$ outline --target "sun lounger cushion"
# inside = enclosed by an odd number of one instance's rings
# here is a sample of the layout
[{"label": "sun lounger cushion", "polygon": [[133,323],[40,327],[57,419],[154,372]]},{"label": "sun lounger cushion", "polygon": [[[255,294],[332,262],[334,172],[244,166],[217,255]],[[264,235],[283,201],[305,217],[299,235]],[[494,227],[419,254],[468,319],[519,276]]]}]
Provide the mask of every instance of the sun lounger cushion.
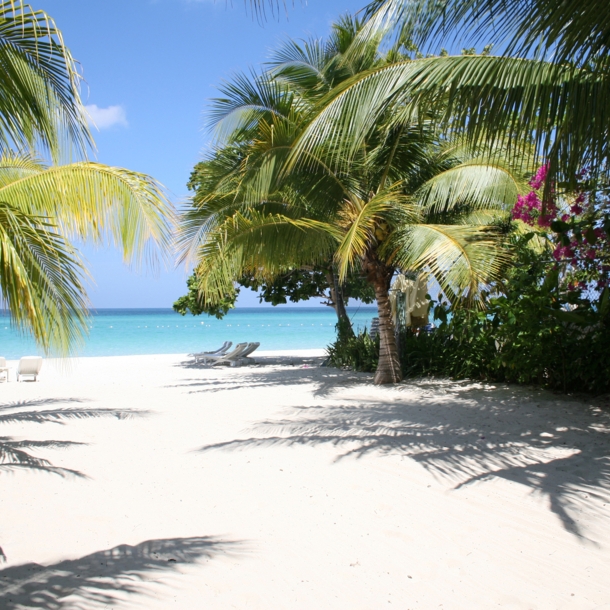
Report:
[{"label": "sun lounger cushion", "polygon": [[31,356],[29,357],[22,357],[19,362],[16,374],[18,382],[23,377],[32,377],[35,382],[42,366],[43,357],[35,356]]}]

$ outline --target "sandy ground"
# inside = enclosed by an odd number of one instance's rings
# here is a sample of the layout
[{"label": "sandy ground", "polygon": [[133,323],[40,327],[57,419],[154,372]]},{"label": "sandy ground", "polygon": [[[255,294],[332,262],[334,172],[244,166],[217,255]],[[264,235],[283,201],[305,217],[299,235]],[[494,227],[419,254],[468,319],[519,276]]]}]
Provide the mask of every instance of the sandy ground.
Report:
[{"label": "sandy ground", "polygon": [[353,609],[610,609],[610,410],[604,400],[577,401],[530,389],[444,381],[413,381],[392,388],[372,386],[370,376],[319,367],[321,351],[294,356],[266,354],[255,367],[209,369],[192,365],[184,355],[80,359],[67,370],[46,361],[39,383],[0,383],[0,559],[0,608],[4,610],[43,609],[186,610],[242,608]]}]

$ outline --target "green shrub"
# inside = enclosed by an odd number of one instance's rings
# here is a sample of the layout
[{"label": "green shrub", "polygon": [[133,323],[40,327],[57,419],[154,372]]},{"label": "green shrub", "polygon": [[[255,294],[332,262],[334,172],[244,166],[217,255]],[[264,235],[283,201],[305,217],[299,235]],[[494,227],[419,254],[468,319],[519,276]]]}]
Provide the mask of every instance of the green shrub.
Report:
[{"label": "green shrub", "polygon": [[355,334],[352,332],[350,327],[345,323],[340,322],[337,326],[337,340],[326,348],[329,358],[329,364],[339,368],[347,368],[358,371],[365,372],[374,372],[377,367],[379,356],[379,338],[371,338],[366,329]]},{"label": "green shrub", "polygon": [[[404,377],[430,375],[539,385],[560,392],[584,392],[596,394],[610,392],[610,296],[607,288],[600,294],[588,294],[563,286],[558,269],[553,261],[527,248],[520,249],[514,266],[502,287],[502,293],[487,300],[486,310],[463,307],[454,308],[450,313],[446,305],[438,304],[434,310],[439,326],[431,333],[403,329],[397,338]],[[379,343],[364,332],[354,337],[339,333],[337,341],[329,348],[331,364],[363,371],[375,371],[378,359]]]},{"label": "green shrub", "polygon": [[424,331],[402,330],[399,336],[399,351],[403,373],[407,377],[430,375],[448,376],[454,378],[490,379],[490,365],[494,358],[496,351],[491,323],[481,311],[459,310],[453,314],[449,321],[442,322],[439,327],[430,333]]}]

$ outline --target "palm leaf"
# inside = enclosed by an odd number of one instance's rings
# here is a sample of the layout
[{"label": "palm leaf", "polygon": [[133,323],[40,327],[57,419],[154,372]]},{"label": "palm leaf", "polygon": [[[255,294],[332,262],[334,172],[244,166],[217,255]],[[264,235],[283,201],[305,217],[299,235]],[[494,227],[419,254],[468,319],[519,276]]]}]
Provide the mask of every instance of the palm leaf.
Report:
[{"label": "palm leaf", "polygon": [[405,214],[410,214],[412,220],[416,215],[408,198],[400,193],[396,184],[388,189],[380,192],[367,202],[357,201],[346,201],[339,215],[339,224],[345,228],[345,232],[337,248],[335,257],[337,261],[340,281],[344,281],[350,267],[363,257],[366,251],[375,243],[383,240],[383,236],[376,234],[381,231],[387,233],[389,229],[390,213],[398,208]]},{"label": "palm leaf", "polygon": [[80,344],[87,332],[85,291],[81,281],[85,273],[81,263],[70,244],[56,233],[56,228],[46,220],[26,214],[5,203],[0,203],[0,288],[4,304],[8,307],[13,322],[21,331],[29,331],[46,352],[52,351],[64,355],[69,353]]},{"label": "palm leaf", "polygon": [[0,152],[16,146],[22,149],[31,149],[38,143],[57,160],[67,144],[72,144],[82,154],[92,142],[78,89],[80,78],[74,61],[64,44],[62,36],[52,19],[43,12],[35,10],[18,0],[8,0],[0,4],[0,64],[3,74],[0,89]]},{"label": "palm leaf", "polygon": [[521,178],[513,173],[511,169],[497,162],[493,165],[489,160],[481,159],[472,159],[450,168],[436,175],[429,180],[419,189],[417,196],[420,204],[431,212],[438,214],[450,211],[460,206],[466,206],[472,209],[490,209],[507,211],[511,210],[518,197],[527,187],[527,183]]},{"label": "palm leaf", "polygon": [[109,241],[122,247],[124,259],[139,267],[143,260],[154,263],[158,254],[167,255],[171,241],[171,228],[173,221],[173,213],[160,185],[148,176],[120,168],[112,167],[90,162],[83,162],[47,168],[34,160],[13,155],[4,155],[0,160],[0,199],[25,213],[33,215],[48,215],[55,219],[63,234],[98,243]]},{"label": "palm leaf", "polygon": [[506,134],[510,134],[511,147],[509,151],[514,157],[529,152],[533,138],[536,155],[552,158],[552,170],[560,168],[567,179],[571,179],[584,164],[604,168],[609,155],[608,132],[610,109],[602,100],[610,99],[610,81],[603,74],[537,61],[485,56],[460,56],[429,58],[392,64],[358,75],[333,91],[317,117],[313,119],[295,146],[294,155],[300,155],[303,151],[316,152],[322,144],[333,149],[335,162],[349,162],[381,117],[392,111],[395,123],[400,124],[421,116],[423,109],[434,107],[443,111],[439,124],[450,128],[454,134],[465,133],[472,148],[484,144],[490,149],[506,141]]},{"label": "palm leaf", "polygon": [[404,269],[426,269],[431,272],[449,299],[453,301],[463,298],[476,299],[481,289],[500,277],[503,270],[510,259],[508,251],[504,248],[501,238],[494,227],[455,225],[427,225],[422,224],[409,226],[406,231],[396,239],[397,247],[394,262]]},{"label": "palm leaf", "polygon": [[370,24],[367,33],[392,30],[406,30],[411,32],[416,44],[435,52],[442,43],[454,43],[457,38],[462,45],[487,44],[492,43],[505,49],[505,55],[517,55],[523,57],[535,55],[550,58],[557,63],[572,62],[584,64],[608,54],[610,46],[610,8],[605,0],[591,0],[585,3],[574,0],[559,2],[552,0],[537,0],[525,2],[518,0],[383,0],[370,3],[367,9]]},{"label": "palm leaf", "polygon": [[270,278],[289,266],[298,266],[327,258],[332,252],[339,237],[337,230],[325,223],[305,218],[291,218],[279,214],[267,213],[263,206],[263,210],[247,209],[228,218],[213,231],[207,234],[205,242],[199,246],[196,274],[199,279],[199,289],[204,301],[214,303],[233,291],[233,282],[247,271],[259,277]]},{"label": "palm leaf", "polygon": [[326,46],[322,40],[313,38],[299,42],[291,39],[286,40],[278,50],[273,53],[269,62],[271,68],[269,72],[272,78],[296,89],[307,92],[322,87],[331,88],[332,84],[328,79],[326,71],[328,65],[329,57]]},{"label": "palm leaf", "polygon": [[247,133],[263,119],[271,122],[273,117],[285,118],[289,115],[294,99],[294,95],[282,82],[254,74],[248,75],[237,73],[232,80],[221,85],[222,97],[214,98],[209,113],[209,125],[220,143],[247,138]]}]

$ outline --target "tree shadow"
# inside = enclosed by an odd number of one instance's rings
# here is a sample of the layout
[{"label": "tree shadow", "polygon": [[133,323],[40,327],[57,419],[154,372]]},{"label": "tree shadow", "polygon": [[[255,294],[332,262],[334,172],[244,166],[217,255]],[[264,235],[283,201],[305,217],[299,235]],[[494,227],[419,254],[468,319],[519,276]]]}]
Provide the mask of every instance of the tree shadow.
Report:
[{"label": "tree shadow", "polygon": [[584,538],[583,529],[576,517],[582,509],[600,511],[602,502],[610,503],[610,412],[592,404],[577,403],[540,390],[533,391],[517,387],[448,382],[440,380],[405,384],[388,392],[378,392],[373,401],[370,397],[354,399],[334,397],[343,404],[295,407],[283,419],[260,421],[247,431],[251,436],[201,447],[198,451],[229,450],[257,447],[331,444],[338,448],[336,460],[373,454],[390,454],[409,457],[458,489],[496,477],[519,483],[548,498],[551,510],[558,516],[566,530]]},{"label": "tree shadow", "polygon": [[205,364],[202,362],[195,362],[194,358],[182,361],[174,365],[179,368],[195,370],[208,370],[214,368],[218,370],[225,368],[237,368],[242,369],[252,367],[281,366],[292,366],[290,367],[306,366],[319,367],[327,358],[323,356],[258,356],[255,351],[249,358],[249,363],[239,367],[230,367],[226,364],[220,365]]},{"label": "tree shadow", "polygon": [[85,474],[76,470],[55,466],[48,460],[33,455],[26,450],[31,449],[60,449],[87,444],[70,441],[64,441],[50,440],[46,441],[16,440],[11,437],[0,437],[0,472],[7,472],[21,470],[23,469],[41,471],[62,476],[74,476],[82,478],[88,478]]},{"label": "tree shadow", "polygon": [[[84,399],[74,398],[64,398],[60,399],[41,399],[17,401],[0,404],[0,424],[25,423],[53,423],[62,425],[71,420],[78,420],[105,417],[114,417],[118,419],[125,419],[138,416],[142,417],[149,415],[149,411],[127,409],[77,408],[72,407],[62,408],[35,409],[35,407],[48,406],[69,403],[84,403],[89,401]],[[38,449],[61,449],[84,444],[72,441],[45,440],[41,441],[31,440],[19,440],[12,437],[4,436],[0,438],[0,472],[26,469],[42,471],[63,476],[71,476],[86,477],[83,473],[75,470],[54,466],[50,461],[33,455],[27,450]]]},{"label": "tree shadow", "polygon": [[259,388],[310,385],[314,386],[313,395],[317,397],[324,397],[343,389],[359,386],[372,385],[372,374],[349,371],[341,371],[337,369],[314,367],[302,368],[298,367],[292,368],[284,363],[281,369],[238,368],[228,370],[238,374],[231,374],[218,378],[190,378],[166,387],[173,387],[188,388],[190,393],[231,391],[247,388]]},{"label": "tree shadow", "polygon": [[234,555],[243,543],[212,537],[191,537],[149,540],[133,546],[123,545],[90,554],[74,560],[66,560],[47,566],[32,563],[0,569],[0,607],[6,610],[20,610],[27,608],[50,610],[78,609],[89,610],[93,607],[115,608],[126,594],[146,596],[146,581],[158,579],[166,572],[177,572],[181,564],[191,564],[220,555]]}]

